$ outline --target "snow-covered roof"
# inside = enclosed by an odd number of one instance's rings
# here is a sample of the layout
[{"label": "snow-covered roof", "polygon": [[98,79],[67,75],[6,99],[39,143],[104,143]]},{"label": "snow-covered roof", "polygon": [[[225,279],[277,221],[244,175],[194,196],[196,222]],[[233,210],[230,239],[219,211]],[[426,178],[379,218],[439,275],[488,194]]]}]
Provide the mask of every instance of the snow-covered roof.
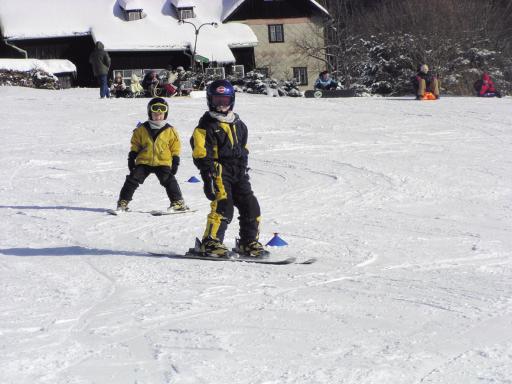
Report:
[{"label": "snow-covered roof", "polygon": [[[231,1],[227,0],[229,1],[224,1],[224,10],[221,19],[223,21],[226,19],[246,1],[247,0],[237,0]],[[327,16],[330,16],[328,11],[316,1],[314,0],[309,0],[312,4],[316,6],[322,12]]]},{"label": "snow-covered roof", "polygon": [[310,0],[310,2],[318,8],[324,13],[328,16],[330,15],[326,8],[325,8],[318,3],[318,2],[314,0]]},{"label": "snow-covered roof", "polygon": [[68,60],[56,60],[58,59],[50,60],[26,59],[0,59],[0,69],[17,71],[26,72],[33,70],[42,70],[48,73],[54,74],[61,73],[76,72],[76,67],[73,63]]},{"label": "snow-covered roof", "polygon": [[246,1],[244,0],[234,0],[236,1],[232,1],[230,6],[223,9],[225,9],[222,16],[222,20],[224,20],[227,18],[237,9]]},{"label": "snow-covered roof", "polygon": [[[107,51],[161,51],[193,49],[195,38],[195,28],[188,24],[179,24],[171,3],[187,4],[194,3],[195,18],[186,20],[199,27],[202,23],[218,22],[218,29],[208,25],[201,27],[198,37],[196,53],[211,60],[223,63],[234,62],[235,58],[229,48],[257,46],[257,37],[248,25],[240,23],[230,23],[222,24],[223,10],[231,6],[239,0],[186,0],[182,1],[170,0],[53,0],[38,1],[30,0],[0,0],[0,21],[5,37],[11,41],[22,39],[59,37],[92,34],[95,41],[102,41]],[[140,5],[147,16],[141,20],[125,21],[121,7],[136,8]]]},{"label": "snow-covered roof", "polygon": [[76,72],[77,70],[75,64],[68,60],[62,59],[48,59],[44,60],[38,60],[41,62],[47,67],[50,73],[55,74],[61,73]]},{"label": "snow-covered roof", "polygon": [[178,8],[189,7],[195,7],[197,1],[195,0],[171,0],[171,2],[174,6]]},{"label": "snow-covered roof", "polygon": [[128,11],[129,10],[139,10],[144,8],[144,4],[142,0],[118,0],[118,4],[124,9]]},{"label": "snow-covered roof", "polygon": [[89,12],[85,12],[78,7],[86,2],[78,1],[59,1],[53,0],[41,1],[19,0],[0,0],[0,22],[4,37],[14,39],[52,37],[82,35],[90,33],[91,26]]}]

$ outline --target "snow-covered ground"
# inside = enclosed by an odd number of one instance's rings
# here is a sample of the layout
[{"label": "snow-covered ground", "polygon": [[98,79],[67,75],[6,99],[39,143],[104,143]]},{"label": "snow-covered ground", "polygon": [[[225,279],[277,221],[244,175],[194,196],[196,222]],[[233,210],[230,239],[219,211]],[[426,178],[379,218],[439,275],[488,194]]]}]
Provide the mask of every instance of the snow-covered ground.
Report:
[{"label": "snow-covered ground", "polygon": [[[170,122],[180,130],[184,149],[178,177],[187,203],[199,211],[192,214],[160,217],[137,213],[116,217],[105,214],[105,209],[114,207],[127,171],[126,161],[131,132],[137,122],[145,120],[146,99],[99,100],[97,88],[51,91],[0,87],[1,138],[0,163],[0,383],[5,384],[43,383],[176,384],[462,384],[512,383],[512,99],[444,98],[437,102],[419,102],[404,98],[302,99],[239,95],[235,107],[250,128],[252,183],[263,210],[261,239],[266,243],[275,231],[290,244],[273,252],[305,258],[316,256],[319,262],[309,265],[270,266],[148,257],[147,251],[185,251],[203,231],[209,206],[200,184],[185,183],[196,172],[187,140],[205,107],[205,99],[171,98]],[[166,208],[169,202],[156,178],[152,175],[136,193],[131,207],[142,210]],[[236,218],[227,232],[226,243],[231,246],[239,230]]]}]

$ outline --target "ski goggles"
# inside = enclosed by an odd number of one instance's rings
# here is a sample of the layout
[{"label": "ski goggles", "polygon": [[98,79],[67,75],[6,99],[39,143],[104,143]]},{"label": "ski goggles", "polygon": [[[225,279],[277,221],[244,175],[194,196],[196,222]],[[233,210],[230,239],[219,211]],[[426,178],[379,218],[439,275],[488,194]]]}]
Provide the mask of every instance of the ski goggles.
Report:
[{"label": "ski goggles", "polygon": [[217,95],[212,95],[211,98],[212,104],[216,106],[229,107],[231,104],[232,99],[231,96]]},{"label": "ski goggles", "polygon": [[154,103],[156,104],[152,104],[150,108],[150,111],[154,113],[166,113],[168,110],[168,106],[162,103]]}]

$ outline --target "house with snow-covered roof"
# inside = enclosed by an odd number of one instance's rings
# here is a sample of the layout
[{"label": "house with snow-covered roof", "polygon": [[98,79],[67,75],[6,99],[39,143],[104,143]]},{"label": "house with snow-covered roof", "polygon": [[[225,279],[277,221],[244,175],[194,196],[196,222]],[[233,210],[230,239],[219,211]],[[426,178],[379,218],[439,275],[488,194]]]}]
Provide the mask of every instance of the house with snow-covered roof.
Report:
[{"label": "house with snow-covered roof", "polygon": [[239,0],[224,8],[223,22],[241,22],[249,26],[257,37],[258,43],[254,50],[256,67],[277,79],[296,79],[303,88],[311,88],[319,72],[325,69],[325,61],[307,56],[298,46],[303,45],[321,47],[325,46],[324,27],[326,21],[330,19],[329,13],[318,1],[310,0]]},{"label": "house with snow-covered roof", "polygon": [[87,59],[97,40],[102,42],[112,58],[111,69],[152,68],[165,68],[170,65],[190,68],[193,51],[197,59],[215,66],[224,66],[228,69],[233,64],[243,65],[246,71],[256,68],[264,69],[273,77],[289,79],[316,69],[310,59],[300,61],[300,54],[293,51],[293,40],[305,32],[304,26],[310,24],[321,24],[328,12],[315,1],[309,0],[89,0],[85,1],[57,0],[34,1],[30,0],[0,0],[0,26],[4,44],[0,47],[3,56],[10,56],[43,59],[68,59],[76,65],[78,85],[94,85],[94,79]]}]

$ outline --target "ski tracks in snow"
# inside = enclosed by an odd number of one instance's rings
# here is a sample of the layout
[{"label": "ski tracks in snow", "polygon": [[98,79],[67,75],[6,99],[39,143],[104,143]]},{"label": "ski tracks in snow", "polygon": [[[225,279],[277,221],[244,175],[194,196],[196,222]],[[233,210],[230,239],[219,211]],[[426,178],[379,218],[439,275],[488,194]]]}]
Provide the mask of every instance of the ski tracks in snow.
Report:
[{"label": "ski tracks in snow", "polygon": [[[162,320],[155,319],[155,324],[144,322],[144,317],[130,316],[130,312],[137,309],[126,303],[122,304],[130,294],[130,290],[125,288],[113,277],[108,273],[104,272],[102,267],[97,266],[99,258],[91,256],[81,256],[80,260],[104,282],[103,293],[94,299],[94,303],[87,308],[83,309],[78,319],[73,321],[73,326],[69,329],[67,338],[60,341],[60,349],[69,351],[74,358],[69,358],[68,363],[55,369],[41,378],[44,382],[54,383],[85,374],[85,366],[95,371],[95,375],[101,382],[106,382],[110,379],[140,382],[169,383],[174,382],[178,371],[167,359],[163,359],[159,345],[153,341],[152,334],[159,334],[161,330]],[[134,333],[129,331],[134,327],[133,321],[139,322],[138,331]],[[125,325],[129,325],[127,329],[123,329]]]}]

